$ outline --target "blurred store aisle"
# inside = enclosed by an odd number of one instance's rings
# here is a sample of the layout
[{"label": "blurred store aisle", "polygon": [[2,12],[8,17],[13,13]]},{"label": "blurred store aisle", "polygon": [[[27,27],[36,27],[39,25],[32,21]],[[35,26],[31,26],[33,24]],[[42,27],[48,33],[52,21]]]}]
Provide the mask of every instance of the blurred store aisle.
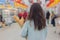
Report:
[{"label": "blurred store aisle", "polygon": [[[10,27],[8,27],[0,29],[0,40],[26,40],[20,37],[20,33],[21,29],[17,23],[12,24]],[[60,36],[59,36],[55,33],[53,32],[54,30],[52,29],[54,29],[51,25],[48,27],[48,31],[47,40],[60,40],[59,38],[60,38]]]}]

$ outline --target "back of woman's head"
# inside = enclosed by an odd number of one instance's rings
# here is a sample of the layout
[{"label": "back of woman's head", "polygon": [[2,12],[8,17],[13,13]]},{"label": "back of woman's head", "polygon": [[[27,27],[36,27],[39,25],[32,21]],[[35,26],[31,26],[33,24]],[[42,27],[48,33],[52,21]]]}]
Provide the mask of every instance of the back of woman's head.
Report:
[{"label": "back of woman's head", "polygon": [[45,28],[46,24],[45,18],[42,8],[39,3],[35,3],[31,6],[30,11],[30,13],[28,18],[31,22],[32,19],[34,22],[35,29],[37,29],[37,27],[39,31],[40,30],[44,28]]}]

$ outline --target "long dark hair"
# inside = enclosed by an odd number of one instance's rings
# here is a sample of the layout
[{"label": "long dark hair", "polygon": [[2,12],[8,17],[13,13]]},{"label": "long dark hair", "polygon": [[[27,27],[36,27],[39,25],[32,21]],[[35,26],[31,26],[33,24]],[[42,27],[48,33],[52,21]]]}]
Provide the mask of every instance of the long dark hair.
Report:
[{"label": "long dark hair", "polygon": [[38,28],[38,30],[40,30],[44,28],[45,28],[46,24],[46,22],[43,10],[42,9],[42,8],[39,3],[33,3],[35,4],[31,5],[30,12],[28,19],[31,21],[32,19],[34,21],[35,29]]}]

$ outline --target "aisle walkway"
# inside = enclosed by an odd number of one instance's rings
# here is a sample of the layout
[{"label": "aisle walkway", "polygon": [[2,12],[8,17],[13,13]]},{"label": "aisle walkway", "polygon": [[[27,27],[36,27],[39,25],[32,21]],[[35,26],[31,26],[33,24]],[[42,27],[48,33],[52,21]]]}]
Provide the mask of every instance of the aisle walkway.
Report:
[{"label": "aisle walkway", "polygon": [[57,29],[51,25],[49,25],[48,30],[47,40],[60,40],[60,38],[59,34],[55,33],[55,29]]},{"label": "aisle walkway", "polygon": [[[0,40],[24,40],[24,39],[20,37],[20,33],[21,29],[19,25],[15,23],[13,24],[9,27],[4,28],[0,28]],[[48,27],[48,31],[47,40],[60,40],[60,36],[59,36],[53,32],[53,27],[51,25]]]}]

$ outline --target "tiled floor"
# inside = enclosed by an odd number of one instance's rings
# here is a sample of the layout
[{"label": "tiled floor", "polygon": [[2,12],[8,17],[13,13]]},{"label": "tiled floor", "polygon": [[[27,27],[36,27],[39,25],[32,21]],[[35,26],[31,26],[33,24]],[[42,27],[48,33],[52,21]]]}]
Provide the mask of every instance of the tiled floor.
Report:
[{"label": "tiled floor", "polygon": [[[4,28],[0,28],[0,40],[26,40],[22,38],[21,39],[20,34],[21,29],[20,26],[18,24],[15,23],[13,24],[9,27]],[[54,29],[55,30],[51,25],[48,25],[48,29],[47,40],[60,40],[60,36],[58,34],[54,33]]]}]

